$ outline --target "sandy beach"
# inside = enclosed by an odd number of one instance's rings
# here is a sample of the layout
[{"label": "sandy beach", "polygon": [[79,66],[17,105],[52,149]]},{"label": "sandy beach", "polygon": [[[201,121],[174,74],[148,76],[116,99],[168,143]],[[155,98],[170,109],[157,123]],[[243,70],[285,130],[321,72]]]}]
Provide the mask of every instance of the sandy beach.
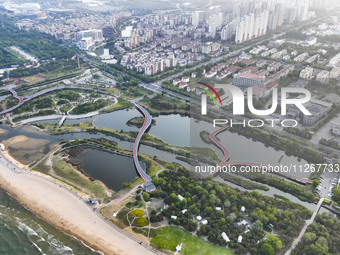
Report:
[{"label": "sandy beach", "polygon": [[125,255],[130,255],[141,254],[146,255],[155,253],[137,241],[127,236],[118,229],[107,222],[82,199],[77,195],[66,188],[49,179],[42,176],[26,170],[21,170],[16,166],[14,171],[11,164],[7,165],[7,161],[4,158],[5,155],[1,152],[0,169],[0,186],[10,194],[14,198],[31,211],[43,219],[67,233],[76,237],[81,240],[94,249],[102,251],[104,254]]},{"label": "sandy beach", "polygon": [[41,158],[45,155],[45,150],[46,146],[49,142],[49,140],[45,139],[30,138],[26,136],[22,135],[18,135],[3,141],[2,142],[5,146],[10,157],[14,158],[21,163],[25,165],[37,160]]}]

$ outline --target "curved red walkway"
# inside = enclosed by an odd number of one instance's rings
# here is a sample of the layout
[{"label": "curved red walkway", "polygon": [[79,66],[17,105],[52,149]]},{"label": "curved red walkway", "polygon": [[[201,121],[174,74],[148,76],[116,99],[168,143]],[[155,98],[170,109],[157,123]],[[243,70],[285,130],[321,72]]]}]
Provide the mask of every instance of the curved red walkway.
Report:
[{"label": "curved red walkway", "polygon": [[[210,140],[218,147],[221,149],[224,155],[223,160],[222,158],[221,162],[217,165],[222,168],[226,166],[257,166],[261,168],[267,167],[269,173],[270,172],[275,173],[292,180],[295,181],[306,184],[312,184],[312,180],[295,176],[289,173],[276,170],[271,166],[264,165],[260,163],[253,162],[239,161],[235,161],[225,162],[228,161],[230,157],[230,153],[228,149],[217,140],[216,135],[221,132],[228,129],[228,125],[223,127],[213,132],[209,135]],[[212,172],[208,175],[212,175],[216,173],[216,170],[215,172]]]},{"label": "curved red walkway", "polygon": [[227,129],[228,127],[229,126],[225,126],[213,132],[209,135],[210,140],[217,146],[222,150],[224,156],[220,163],[220,164],[225,162],[229,160],[230,156],[230,154],[229,150],[222,145],[216,137],[217,134]]}]

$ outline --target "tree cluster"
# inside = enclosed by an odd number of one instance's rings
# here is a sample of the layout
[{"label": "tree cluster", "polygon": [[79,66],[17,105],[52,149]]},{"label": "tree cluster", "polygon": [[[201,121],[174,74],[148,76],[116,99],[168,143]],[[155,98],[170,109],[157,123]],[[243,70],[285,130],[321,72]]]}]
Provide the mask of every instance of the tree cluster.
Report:
[{"label": "tree cluster", "polygon": [[[150,196],[162,197],[165,203],[170,206],[163,213],[169,220],[170,224],[178,225],[183,227],[188,231],[193,232],[197,230],[196,234],[207,238],[212,243],[223,246],[228,245],[221,235],[222,231],[226,233],[230,239],[229,248],[235,249],[235,254],[261,254],[264,243],[269,243],[275,252],[279,250],[283,247],[288,248],[292,241],[294,236],[297,236],[305,220],[310,217],[311,212],[302,206],[285,200],[271,198],[261,195],[256,191],[250,192],[243,192],[229,187],[218,182],[207,179],[202,179],[197,176],[190,176],[189,172],[181,168],[176,171],[165,171],[160,174],[159,178],[155,178],[153,181],[157,188]],[[275,242],[262,241],[266,231],[272,231],[270,224],[274,225],[275,233],[280,237],[273,238]],[[237,222],[245,219],[250,219],[250,231],[245,232],[247,226],[237,226]],[[195,219],[199,215],[208,220],[208,224],[204,225]],[[243,235],[243,241],[240,245],[237,241],[239,235]],[[247,212],[241,212],[240,207],[245,206]],[[171,219],[172,215],[177,216],[177,219]],[[223,210],[216,210],[216,207],[221,207]],[[184,199],[180,200],[178,195],[181,195]],[[279,243],[276,239],[280,240],[281,245],[273,243]],[[181,212],[186,209],[185,213]]]}]

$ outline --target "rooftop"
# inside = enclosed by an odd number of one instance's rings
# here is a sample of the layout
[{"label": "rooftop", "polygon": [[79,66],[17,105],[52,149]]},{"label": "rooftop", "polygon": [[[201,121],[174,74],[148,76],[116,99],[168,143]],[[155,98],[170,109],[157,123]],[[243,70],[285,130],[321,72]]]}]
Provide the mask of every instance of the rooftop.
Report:
[{"label": "rooftop", "polygon": [[264,80],[265,77],[250,73],[242,73],[244,74],[239,74],[239,77],[244,78],[256,80],[260,80],[258,81]]}]

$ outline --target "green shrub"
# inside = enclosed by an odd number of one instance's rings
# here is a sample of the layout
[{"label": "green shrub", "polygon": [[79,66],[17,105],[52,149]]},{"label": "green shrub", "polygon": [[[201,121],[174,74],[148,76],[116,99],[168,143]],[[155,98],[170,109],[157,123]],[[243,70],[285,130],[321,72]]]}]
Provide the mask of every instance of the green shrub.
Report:
[{"label": "green shrub", "polygon": [[131,210],[131,215],[137,217],[142,217],[144,214],[144,210],[142,209],[136,209],[132,211]]},{"label": "green shrub", "polygon": [[149,224],[147,219],[144,217],[141,217],[137,218],[137,224],[142,227],[147,226]]}]

